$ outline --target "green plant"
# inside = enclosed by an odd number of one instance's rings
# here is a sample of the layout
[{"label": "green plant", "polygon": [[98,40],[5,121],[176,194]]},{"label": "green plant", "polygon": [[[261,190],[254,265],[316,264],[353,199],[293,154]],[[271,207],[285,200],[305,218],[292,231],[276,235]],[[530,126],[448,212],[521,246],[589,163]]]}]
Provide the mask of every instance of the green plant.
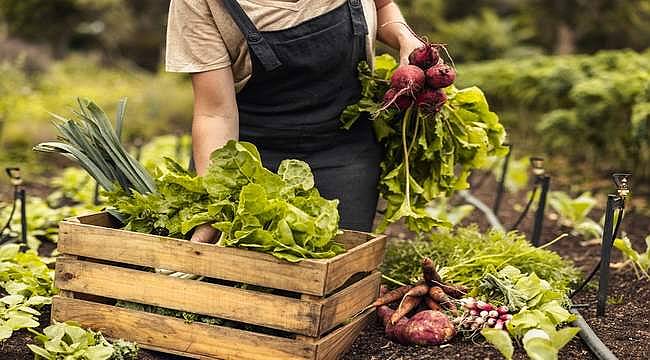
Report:
[{"label": "green plant", "polygon": [[467,204],[455,206],[449,205],[447,198],[441,198],[433,201],[428,204],[425,210],[432,218],[436,218],[449,223],[453,226],[456,226],[472,213],[475,209],[475,207]]},{"label": "green plant", "polygon": [[644,278],[650,281],[650,235],[645,238],[646,248],[645,252],[641,253],[637,252],[632,246],[630,239],[626,236],[614,240],[614,247],[621,251],[627,260],[633,267],[636,275],[638,279]]},{"label": "green plant", "polygon": [[574,232],[583,236],[589,239],[593,238],[597,238],[602,235],[603,229],[601,225],[587,217],[598,201],[592,196],[590,192],[586,192],[575,198],[571,198],[568,194],[560,191],[554,191],[549,193],[548,201],[549,205],[558,213],[560,222],[562,225],[573,228]]},{"label": "green plant", "polygon": [[101,333],[84,329],[72,322],[66,323],[55,323],[45,328],[42,333],[32,330],[35,335],[34,340],[42,344],[42,347],[34,344],[28,344],[29,349],[35,354],[35,360],[43,359],[48,360],[70,359],[91,360],[133,360],[137,359],[138,348],[135,344],[122,341],[117,341],[113,344],[109,343]]},{"label": "green plant", "polygon": [[492,271],[498,271],[509,265],[517,268],[523,273],[535,274],[550,284],[552,288],[566,294],[580,278],[580,273],[570,261],[562,259],[559,255],[542,247],[538,248],[532,246],[525,236],[517,232],[506,233],[493,230],[486,233],[481,233],[476,225],[466,227],[457,227],[452,230],[441,230],[429,235],[427,240],[415,241],[395,241],[389,242],[382,271],[387,276],[403,283],[414,283],[419,280],[421,271],[419,262],[412,260],[423,257],[429,257],[435,261],[443,280],[453,283],[466,285],[471,288],[479,286],[485,273]]}]

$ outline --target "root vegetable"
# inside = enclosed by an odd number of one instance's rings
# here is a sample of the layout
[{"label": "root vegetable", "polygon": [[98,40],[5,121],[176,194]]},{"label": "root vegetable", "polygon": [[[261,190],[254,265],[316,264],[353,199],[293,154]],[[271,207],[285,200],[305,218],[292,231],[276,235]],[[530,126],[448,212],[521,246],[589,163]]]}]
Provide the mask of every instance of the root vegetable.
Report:
[{"label": "root vegetable", "polygon": [[450,340],[456,333],[455,328],[447,316],[438,311],[426,310],[416,314],[406,323],[404,331],[404,336],[407,341],[414,344],[426,346],[427,345],[440,345]]},{"label": "root vegetable", "polygon": [[439,304],[429,297],[428,296],[424,298],[424,300],[427,306],[430,310],[440,311],[444,310],[443,309]]},{"label": "root vegetable", "polygon": [[502,330],[504,327],[505,322],[503,320],[499,319],[500,320],[497,320],[494,326],[495,330],[496,329]]},{"label": "root vegetable", "polygon": [[426,44],[413,50],[409,56],[409,64],[417,66],[422,69],[426,70],[432,66],[438,64],[440,60],[438,49],[434,46],[430,44]]},{"label": "root vegetable", "polygon": [[497,318],[499,317],[499,313],[495,310],[491,310],[490,312],[489,310],[488,316],[491,318]]},{"label": "root vegetable", "polygon": [[399,306],[397,310],[392,314],[390,319],[390,323],[394,325],[403,317],[416,307],[418,306],[422,299],[422,297],[410,296],[405,296]]},{"label": "root vegetable", "polygon": [[487,318],[489,316],[489,312],[485,310],[482,310],[479,315],[483,318]]},{"label": "root vegetable", "polygon": [[495,310],[495,307],[491,304],[478,300],[480,301],[477,301],[476,305],[479,310],[483,310],[488,311]]},{"label": "root vegetable", "polygon": [[500,315],[499,319],[505,321],[512,319],[512,315],[510,314],[503,314],[501,315]]},{"label": "root vegetable", "polygon": [[393,315],[395,311],[387,306],[383,305],[378,308],[377,313],[379,317],[382,321],[384,325],[385,329],[385,333],[387,337],[391,340],[404,344],[408,343],[405,338],[404,334],[405,326],[408,323],[409,319],[403,316],[396,324],[391,324],[390,321],[391,316]]},{"label": "root vegetable", "polygon": [[428,109],[433,112],[438,112],[440,110],[447,100],[447,96],[445,92],[440,89],[425,89],[417,96],[415,102],[417,106],[426,109]]},{"label": "root vegetable", "polygon": [[395,88],[397,90],[407,90],[414,94],[420,91],[424,87],[426,76],[423,70],[414,65],[402,65],[396,69],[391,77],[391,88]]},{"label": "root vegetable", "polygon": [[401,287],[400,287],[386,293],[380,296],[374,303],[369,306],[371,307],[375,307],[392,303],[401,299],[405,296],[405,294],[411,290],[414,287],[410,285],[406,285]]},{"label": "root vegetable", "polygon": [[495,325],[497,320],[493,318],[489,318],[486,322],[488,326],[493,326]]},{"label": "root vegetable", "polygon": [[413,98],[405,94],[397,95],[399,90],[392,88],[385,93],[384,98],[384,107],[387,108],[392,105],[394,105],[401,111],[406,109],[413,104]]},{"label": "root vegetable", "polygon": [[479,311],[474,309],[473,309],[471,310],[470,311],[470,315],[475,316],[479,316]]},{"label": "root vegetable", "polygon": [[464,298],[460,300],[463,305],[466,309],[471,310],[476,309],[476,300],[472,298]]},{"label": "root vegetable", "polygon": [[431,286],[437,285],[437,284],[443,282],[435,269],[435,265],[431,259],[427,257],[422,260],[422,265],[423,275],[425,283]]},{"label": "root vegetable", "polygon": [[474,323],[480,325],[484,324],[486,320],[482,319],[484,318],[479,317],[474,320]]},{"label": "root vegetable", "polygon": [[509,308],[506,306],[501,306],[496,309],[496,310],[499,314],[500,315],[507,314],[509,312]]},{"label": "root vegetable", "polygon": [[426,70],[426,80],[428,85],[435,89],[444,88],[450,86],[455,81],[456,75],[455,70],[451,67],[445,64],[438,64]]},{"label": "root vegetable", "polygon": [[459,299],[465,296],[470,291],[464,286],[460,285],[440,284],[441,287],[445,293],[454,298]]},{"label": "root vegetable", "polygon": [[457,308],[455,304],[451,298],[438,286],[430,287],[429,295],[433,300],[437,302],[444,307],[449,310],[455,315],[458,313]]},{"label": "root vegetable", "polygon": [[415,286],[407,292],[404,296],[405,298],[408,297],[418,297],[426,295],[429,291],[430,286],[424,283],[423,284],[419,284]]}]

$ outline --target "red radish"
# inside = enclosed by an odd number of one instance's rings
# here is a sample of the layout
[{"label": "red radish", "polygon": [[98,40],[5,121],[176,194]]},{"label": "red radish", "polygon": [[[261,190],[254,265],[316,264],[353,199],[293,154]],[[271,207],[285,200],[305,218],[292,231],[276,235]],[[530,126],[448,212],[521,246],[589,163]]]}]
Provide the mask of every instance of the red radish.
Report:
[{"label": "red radish", "polygon": [[[438,112],[447,100],[447,95],[443,90],[439,89],[426,89],[417,96],[415,102],[419,107],[428,108],[432,109],[434,112]],[[451,289],[453,287],[449,286],[447,287]],[[447,293],[447,289],[442,289],[446,291]]]},{"label": "red radish", "polygon": [[493,318],[489,318],[486,322],[488,326],[493,326],[495,325],[497,320]]},{"label": "red radish", "polygon": [[497,311],[500,315],[506,314],[510,311],[509,310],[507,306],[501,306],[496,309]]},{"label": "red radish", "polygon": [[490,310],[488,316],[491,318],[497,318],[499,317],[499,313],[495,310]]},{"label": "red radish", "polygon": [[485,310],[483,310],[480,312],[480,316],[483,318],[487,318],[489,316],[489,312]]},{"label": "red radish", "polygon": [[494,326],[495,330],[496,329],[502,330],[504,327],[504,321],[500,319],[498,320],[497,320]]},{"label": "red radish", "polygon": [[471,310],[476,308],[476,300],[473,298],[464,298],[460,300],[464,307],[467,309]]},{"label": "red radish", "polygon": [[413,94],[419,92],[424,86],[426,77],[424,71],[418,67],[413,65],[402,65],[395,70],[391,77],[391,87],[400,90],[406,89],[411,91]]},{"label": "red radish", "polygon": [[475,316],[479,316],[479,311],[474,309],[473,309],[471,310],[470,311],[470,315]]},{"label": "red radish", "polygon": [[476,304],[477,308],[480,310],[490,311],[495,309],[495,307],[491,304],[479,300]]},{"label": "red radish", "polygon": [[409,56],[409,64],[417,66],[422,69],[425,70],[438,63],[440,60],[438,49],[434,46],[430,44],[425,44],[413,50]]},{"label": "red radish", "polygon": [[507,321],[511,319],[512,319],[512,315],[510,314],[502,314],[499,318],[500,320]]},{"label": "red radish", "polygon": [[445,64],[439,64],[432,67],[427,70],[426,75],[427,84],[435,89],[448,87],[455,81],[456,75],[455,70],[451,67]]},{"label": "red radish", "polygon": [[411,106],[413,102],[413,98],[405,94],[397,96],[399,90],[391,88],[384,94],[384,108],[388,108],[391,104],[395,104],[400,111],[404,110]]}]

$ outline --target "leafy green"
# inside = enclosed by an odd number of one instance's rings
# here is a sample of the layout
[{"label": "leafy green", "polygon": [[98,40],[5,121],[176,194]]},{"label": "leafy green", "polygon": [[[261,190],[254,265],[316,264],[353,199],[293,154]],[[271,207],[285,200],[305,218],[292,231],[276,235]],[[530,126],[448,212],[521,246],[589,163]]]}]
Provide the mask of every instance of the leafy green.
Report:
[{"label": "leafy green", "polygon": [[428,235],[429,239],[418,241],[397,241],[389,242],[382,272],[393,279],[406,283],[416,283],[421,277],[421,266],[415,259],[425,256],[431,257],[439,268],[440,275],[446,280],[455,283],[463,284],[471,288],[479,286],[485,273],[500,271],[509,265],[517,268],[523,273],[535,274],[550,284],[552,288],[566,295],[570,290],[570,286],[578,282],[581,273],[569,261],[562,259],[558,254],[542,247],[538,248],[532,246],[525,236],[517,232],[506,233],[494,230],[482,234],[476,225],[468,227],[458,227],[453,230],[442,229]]},{"label": "leafy green", "polygon": [[507,360],[511,360],[513,356],[514,352],[514,347],[511,339],[507,332],[502,330],[486,327],[481,330],[481,335],[501,353]]},{"label": "leafy green", "polygon": [[307,258],[329,258],[345,251],[342,245],[333,241],[339,230],[338,200],[328,200],[321,197],[314,185],[314,178],[308,165],[302,161],[290,159],[282,161],[276,174],[263,167],[258,150],[252,143],[230,141],[223,147],[213,152],[207,174],[201,178],[191,173],[171,159],[165,159],[166,167],[164,171],[157,171],[156,184],[158,192],[145,194],[135,192],[130,196],[122,191],[109,193],[109,200],[124,217],[127,230],[150,233],[164,229],[164,235],[185,239],[196,225],[210,223],[221,232],[218,243],[222,246],[236,246],[270,253],[279,258],[294,262]]},{"label": "leafy green", "polygon": [[552,191],[549,195],[548,201],[550,206],[559,214],[561,223],[565,226],[572,227],[576,233],[588,238],[596,238],[602,236],[602,227],[597,223],[588,217],[589,214],[597,202],[590,192],[585,192],[576,198],[572,198],[564,192],[558,191]]},{"label": "leafy green", "polygon": [[385,151],[381,165],[380,194],[386,201],[385,215],[377,230],[382,232],[387,225],[404,218],[410,230],[427,232],[435,227],[451,225],[446,221],[433,217],[432,213],[425,211],[427,204],[435,199],[451,195],[454,191],[469,188],[467,179],[472,169],[484,166],[489,156],[506,154],[507,148],[503,146],[505,131],[496,114],[490,111],[484,95],[476,86],[459,90],[452,86],[446,89],[448,101],[441,111],[434,113],[411,106],[403,113],[392,107],[383,110],[383,96],[390,86],[390,78],[398,63],[387,54],[376,58],[374,74],[366,63],[361,63],[358,68],[362,91],[361,100],[345,109],[341,117],[345,128],[349,128],[354,122],[371,114],[376,137],[383,144]]},{"label": "leafy green", "polygon": [[119,340],[112,344],[107,341],[101,333],[83,329],[73,322],[68,322],[64,323],[55,323],[45,328],[42,333],[32,330],[35,335],[34,339],[43,345],[28,344],[29,349],[35,354],[35,360],[43,359],[52,360],[66,359],[97,360],[135,360],[138,356],[138,348],[136,344]]},{"label": "leafy green", "polygon": [[637,278],[644,278],[650,280],[650,235],[645,238],[646,248],[645,252],[639,253],[633,248],[630,240],[627,236],[615,239],[613,246],[621,251],[626,258],[632,265],[635,271]]}]

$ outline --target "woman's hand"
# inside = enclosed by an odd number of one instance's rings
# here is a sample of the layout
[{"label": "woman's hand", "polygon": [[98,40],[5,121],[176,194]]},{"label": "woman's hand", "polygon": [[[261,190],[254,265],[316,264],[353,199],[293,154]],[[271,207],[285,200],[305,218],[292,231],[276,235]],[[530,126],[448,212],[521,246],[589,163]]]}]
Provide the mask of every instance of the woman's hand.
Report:
[{"label": "woman's hand", "polygon": [[402,38],[399,43],[400,59],[400,65],[405,65],[409,63],[408,58],[412,51],[417,48],[423,45],[423,42],[412,34],[410,33]]},{"label": "woman's hand", "polygon": [[190,241],[194,242],[203,243],[212,243],[216,241],[216,235],[218,234],[218,230],[214,228],[209,224],[204,224],[196,227]]},{"label": "woman's hand", "polygon": [[377,35],[377,39],[383,42],[393,48],[400,51],[400,65],[408,64],[408,57],[412,50],[424,44],[416,37],[405,21],[398,6],[390,0],[375,0],[377,11],[378,24]]}]

